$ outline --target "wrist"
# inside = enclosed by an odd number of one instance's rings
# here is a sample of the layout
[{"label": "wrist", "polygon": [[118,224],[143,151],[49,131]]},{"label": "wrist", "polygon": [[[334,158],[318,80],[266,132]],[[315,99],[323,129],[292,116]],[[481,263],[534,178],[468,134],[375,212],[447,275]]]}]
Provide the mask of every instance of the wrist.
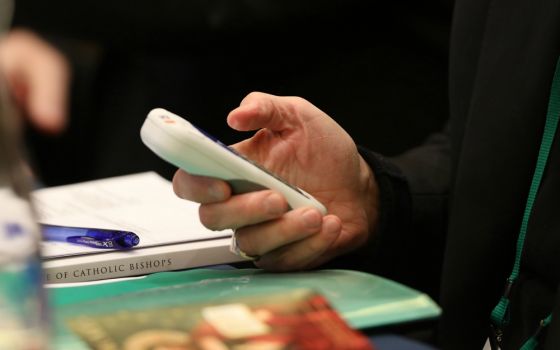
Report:
[{"label": "wrist", "polygon": [[362,189],[363,197],[362,199],[363,205],[367,219],[367,231],[368,235],[372,235],[378,230],[379,222],[379,206],[380,202],[379,193],[379,189],[374,171],[360,154],[359,160],[360,164],[360,181]]}]

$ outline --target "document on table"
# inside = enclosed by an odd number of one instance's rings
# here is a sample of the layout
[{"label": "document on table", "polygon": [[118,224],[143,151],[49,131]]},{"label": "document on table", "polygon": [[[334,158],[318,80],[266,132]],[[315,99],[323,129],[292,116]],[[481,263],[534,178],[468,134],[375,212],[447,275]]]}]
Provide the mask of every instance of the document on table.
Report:
[{"label": "document on table", "polygon": [[[198,216],[198,204],[178,198],[173,192],[171,183],[153,172],[142,173],[36,190],[32,195],[40,222],[57,225],[125,230],[135,232],[140,238],[140,243],[135,249],[146,247],[214,239],[231,236],[232,230],[212,231],[201,225]],[[95,254],[113,250],[104,250],[64,242],[42,241],[42,256],[47,259],[73,255]]]}]

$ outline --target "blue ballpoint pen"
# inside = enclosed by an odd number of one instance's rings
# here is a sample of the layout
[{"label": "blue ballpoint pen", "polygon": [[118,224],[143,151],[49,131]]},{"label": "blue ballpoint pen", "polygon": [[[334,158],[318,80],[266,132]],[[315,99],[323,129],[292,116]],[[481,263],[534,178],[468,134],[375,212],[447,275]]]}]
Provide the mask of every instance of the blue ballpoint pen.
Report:
[{"label": "blue ballpoint pen", "polygon": [[93,228],[91,228],[51,225],[49,224],[41,224],[43,239],[47,241],[59,241],[79,244],[95,248],[108,249],[124,249],[131,248],[139,244],[139,238],[135,233],[128,231]]}]

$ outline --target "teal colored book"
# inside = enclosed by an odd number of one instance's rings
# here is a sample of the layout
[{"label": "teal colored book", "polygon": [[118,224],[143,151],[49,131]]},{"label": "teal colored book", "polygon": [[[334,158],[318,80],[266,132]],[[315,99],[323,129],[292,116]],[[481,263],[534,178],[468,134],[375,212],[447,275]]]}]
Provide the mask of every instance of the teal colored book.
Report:
[{"label": "teal colored book", "polygon": [[293,293],[297,290],[305,290],[324,297],[328,303],[340,318],[353,329],[357,330],[437,318],[441,312],[439,306],[426,295],[403,285],[374,275],[354,271],[340,270],[325,270],[291,273],[269,273],[256,269],[198,269],[185,271],[153,274],[141,279],[94,285],[49,289],[55,327],[52,344],[54,349],[89,349],[84,340],[83,326],[80,339],[76,331],[76,321],[93,320],[99,321],[118,312],[130,315],[144,315],[148,312],[194,307],[201,311],[201,306],[230,304],[242,300],[266,300],[269,306],[277,296],[279,304],[283,303],[279,296]]}]

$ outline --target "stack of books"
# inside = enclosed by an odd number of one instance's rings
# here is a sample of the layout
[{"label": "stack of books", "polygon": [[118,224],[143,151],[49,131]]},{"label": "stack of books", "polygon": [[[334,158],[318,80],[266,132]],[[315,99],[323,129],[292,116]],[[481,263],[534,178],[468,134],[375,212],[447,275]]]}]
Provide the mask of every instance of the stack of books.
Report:
[{"label": "stack of books", "polygon": [[[214,347],[220,349],[338,349],[369,350],[375,348],[360,330],[402,323],[434,319],[440,315],[440,308],[425,294],[381,277],[354,271],[328,270],[275,274],[256,269],[192,268],[238,262],[242,259],[229,251],[232,231],[210,231],[201,224],[198,217],[198,204],[180,199],[174,195],[171,183],[151,172],[37,190],[32,195],[40,222],[45,224],[130,231],[139,236],[139,244],[129,249],[100,249],[61,241],[42,241],[44,279],[47,284],[55,333],[51,341],[54,349],[142,349],[149,345],[185,349]],[[144,276],[131,281],[119,277]]]},{"label": "stack of books", "polygon": [[142,275],[157,272],[236,262],[242,259],[229,251],[232,230],[218,231],[211,231],[201,224],[198,217],[198,204],[177,198],[173,192],[171,183],[153,172],[142,173],[36,190],[32,196],[41,223],[75,227],[98,228],[132,231],[140,237],[140,243],[132,249],[121,250],[93,248],[81,245],[56,241],[43,241],[42,246],[44,281],[49,284],[56,283],[81,282]]}]

